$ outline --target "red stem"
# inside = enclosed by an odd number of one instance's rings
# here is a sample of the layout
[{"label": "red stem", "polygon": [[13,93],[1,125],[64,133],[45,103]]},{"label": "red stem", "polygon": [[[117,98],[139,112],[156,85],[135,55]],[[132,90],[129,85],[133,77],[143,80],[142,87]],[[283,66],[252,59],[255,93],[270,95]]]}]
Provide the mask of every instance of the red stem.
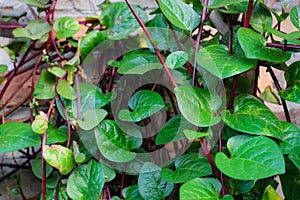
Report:
[{"label": "red stem", "polygon": [[267,43],[267,46],[270,47],[282,48],[283,50],[284,48],[291,49],[300,49],[300,45],[288,44],[283,44],[271,43]]},{"label": "red stem", "polygon": [[246,14],[246,18],[244,24],[244,28],[248,28],[250,23],[251,18],[253,9],[254,8],[253,5],[253,0],[249,0],[247,13]]},{"label": "red stem", "polygon": [[169,69],[168,68],[162,55],[155,44],[154,44],[152,40],[152,36],[150,34],[148,30],[134,9],[131,4],[128,0],[125,0],[125,1],[132,13],[135,17],[138,22],[142,28],[144,32],[149,40],[155,51],[160,61],[163,66],[163,67],[169,78],[174,88],[176,88],[178,86]]},{"label": "red stem", "polygon": [[27,26],[24,24],[0,24],[0,29],[13,29],[22,27],[23,28]]}]

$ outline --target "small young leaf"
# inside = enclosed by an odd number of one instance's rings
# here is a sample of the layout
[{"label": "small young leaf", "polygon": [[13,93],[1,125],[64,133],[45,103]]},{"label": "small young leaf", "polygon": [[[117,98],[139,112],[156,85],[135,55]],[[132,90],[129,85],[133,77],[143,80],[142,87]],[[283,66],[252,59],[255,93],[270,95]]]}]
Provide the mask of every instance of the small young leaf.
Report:
[{"label": "small young leaf", "polygon": [[72,36],[78,32],[80,28],[80,26],[77,21],[77,20],[72,17],[64,16],[66,17],[62,17],[56,20],[53,26],[53,30],[54,29],[56,33],[56,37],[59,38],[67,38]]},{"label": "small young leaf", "polygon": [[188,199],[207,200],[209,199],[214,200],[219,200],[220,198],[220,193],[222,186],[220,182],[216,179],[212,178],[196,178],[183,184],[180,188],[180,199]]},{"label": "small young leaf", "polygon": [[263,3],[258,3],[254,9],[252,13],[250,23],[255,30],[263,34],[264,33],[268,30],[268,28],[272,27],[272,16],[269,10],[265,8],[262,4]]},{"label": "small young leaf", "polygon": [[271,185],[268,185],[264,192],[262,199],[263,200],[282,200],[282,199],[276,191]]},{"label": "small young leaf", "polygon": [[123,189],[122,194],[126,200],[143,200],[143,199],[140,194],[139,191],[138,185],[136,184],[131,186],[130,186]]},{"label": "small young leaf", "polygon": [[160,174],[161,170],[162,169],[154,164],[148,162],[143,165],[140,174],[138,178],[138,185],[139,191],[143,199],[148,200],[158,200],[163,199],[171,194],[174,188],[174,184],[173,183],[169,183],[164,180],[163,179]]},{"label": "small young leaf", "polygon": [[74,159],[73,152],[69,149],[60,145],[52,145],[50,146],[46,145],[45,147],[44,145],[43,151],[42,153],[44,158],[48,164],[56,168],[60,171],[61,174],[65,175],[69,173],[75,167],[75,163]]},{"label": "small young leaf", "polygon": [[48,23],[42,20],[33,20],[35,21],[31,21],[25,28],[17,28],[13,30],[13,34],[15,37],[19,37],[28,38],[34,40],[38,40],[42,38],[44,36],[51,31],[52,28],[51,27]]},{"label": "small young leaf", "polygon": [[159,4],[161,10],[168,20],[170,20],[173,24],[182,29],[187,30],[191,32],[199,25],[200,21],[200,19],[198,15],[193,9],[193,8],[188,5],[180,0],[158,0]]},{"label": "small young leaf", "polygon": [[191,180],[195,178],[210,175],[212,172],[212,170],[209,163],[206,158],[200,158],[198,153],[194,153],[192,154],[188,154],[181,156],[180,157],[176,159],[175,164],[176,170],[174,171],[168,168],[164,168],[161,172],[161,175],[163,179],[169,182],[178,183],[183,183]]},{"label": "small young leaf", "polygon": [[94,30],[90,32],[85,36],[84,36],[80,43],[80,54],[83,59],[85,59],[88,55],[96,46],[100,44],[107,39],[107,35],[105,31],[100,31]]},{"label": "small young leaf", "polygon": [[18,0],[26,4],[40,8],[44,8],[43,9],[50,7],[49,0]]},{"label": "small young leaf", "polygon": [[54,75],[60,78],[66,73],[65,70],[59,67],[51,67],[53,68],[49,68],[48,71]]},{"label": "small young leaf", "polygon": [[178,103],[179,108],[183,116],[191,123],[197,126],[204,127],[213,125],[217,124],[220,120],[220,116],[214,116],[216,112],[221,105],[221,101],[220,97],[216,94],[207,90],[190,86],[180,86],[175,89],[175,93]]},{"label": "small young leaf", "polygon": [[1,76],[8,70],[8,66],[6,65],[0,64],[0,76]]},{"label": "small young leaf", "polygon": [[266,39],[260,34],[248,28],[240,28],[237,33],[238,39],[241,46],[245,53],[247,58],[254,59],[259,59],[271,62],[278,63],[285,62],[290,59],[291,56],[290,53],[284,51],[280,49],[271,47],[266,47]]},{"label": "small young leaf", "polygon": [[296,28],[300,29],[300,10],[299,6],[295,6],[291,9],[290,14],[290,19],[292,23]]},{"label": "small young leaf", "polygon": [[197,61],[199,65],[214,75],[223,79],[226,78],[245,72],[256,66],[258,60],[248,59],[244,56],[246,55],[240,54],[233,54],[232,56],[228,50],[228,47],[222,44],[217,44],[215,45],[210,45],[204,48],[200,49],[200,50],[197,55]]},{"label": "small young leaf", "polygon": [[42,112],[40,112],[40,114],[36,116],[34,121],[32,122],[31,126],[33,131],[38,134],[43,134],[48,128],[48,118],[46,114]]},{"label": "small young leaf", "polygon": [[58,94],[64,98],[69,99],[73,99],[76,97],[73,94],[73,90],[71,86],[67,83],[68,82],[64,80],[60,80],[57,86],[57,90]]},{"label": "small young leaf", "polygon": [[23,123],[19,122],[11,122],[4,124],[0,125],[0,153],[12,152],[15,151],[30,147],[36,146],[41,144],[41,140],[40,136],[33,132],[31,126],[28,124]]},{"label": "small young leaf", "polygon": [[104,185],[104,173],[101,165],[92,159],[88,164],[82,165],[74,170],[68,179],[67,186],[67,192],[70,198],[78,200],[92,200],[97,199],[99,198]]},{"label": "small young leaf", "polygon": [[97,126],[107,115],[108,114],[107,111],[106,111],[102,109],[93,109],[89,110],[86,110],[88,111],[84,112],[81,118],[78,122],[79,127],[83,129],[84,130],[90,130]]},{"label": "small young leaf", "polygon": [[131,112],[127,110],[121,110],[118,116],[121,120],[126,121],[138,122],[149,117],[165,107],[164,101],[162,97],[158,93],[151,91],[145,90],[141,90],[137,92],[129,99],[128,105],[133,111]]},{"label": "small young leaf", "polygon": [[280,105],[281,105],[281,101],[279,96],[274,92],[273,88],[272,88],[269,84],[265,89],[260,95],[261,99],[263,99],[263,100],[268,102],[273,103]]},{"label": "small young leaf", "polygon": [[[40,157],[36,157],[38,158],[35,158],[33,162],[31,163],[32,171],[37,178],[42,179],[42,159]],[[46,177],[47,177],[52,173],[53,169],[50,165],[46,163]]]},{"label": "small young leaf", "polygon": [[171,53],[166,59],[166,63],[168,67],[168,68],[172,69],[176,69],[183,66],[188,60],[188,54],[186,52],[182,51],[178,51]]},{"label": "small young leaf", "polygon": [[[217,167],[225,174],[230,177],[241,180],[251,180],[260,179],[272,176],[277,174],[281,174],[285,173],[285,164],[283,156],[281,151],[277,144],[272,140],[266,137],[262,136],[239,135],[230,138],[227,143],[228,149],[231,155],[229,159],[223,152],[217,153],[215,160]],[[238,168],[239,173],[235,173]]]},{"label": "small young leaf", "polygon": [[198,138],[205,137],[209,134],[205,132],[199,132],[192,130],[186,130],[188,129],[184,130],[184,134],[186,137],[187,138],[190,140],[193,140]]}]

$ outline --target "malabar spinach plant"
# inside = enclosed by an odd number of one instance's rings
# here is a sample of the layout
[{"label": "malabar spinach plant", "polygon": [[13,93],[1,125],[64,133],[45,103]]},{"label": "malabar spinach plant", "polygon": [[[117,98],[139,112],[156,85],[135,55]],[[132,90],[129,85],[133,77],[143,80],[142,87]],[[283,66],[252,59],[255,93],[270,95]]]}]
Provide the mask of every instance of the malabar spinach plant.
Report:
[{"label": "malabar spinach plant", "polygon": [[[282,199],[276,191],[278,184],[273,178],[279,178],[285,198],[291,200],[299,199],[300,181],[300,129],[291,122],[286,101],[300,103],[300,61],[287,66],[286,61],[300,49],[300,31],[288,32],[281,30],[281,24],[289,17],[294,27],[300,29],[300,7],[294,7],[288,12],[285,6],[280,13],[274,11],[261,0],[156,0],[157,8],[149,11],[141,5],[132,5],[129,0],[112,3],[106,1],[99,5],[101,16],[88,16],[82,19],[67,17],[54,18],[57,0],[20,0],[28,5],[36,18],[25,26],[16,24],[0,25],[1,29],[15,28],[12,32],[16,40],[4,48],[14,61],[14,68],[8,72],[6,65],[0,65],[1,85],[0,100],[6,95],[8,87],[18,75],[30,71],[32,83],[29,109],[32,116],[24,122],[6,122],[10,104],[1,100],[2,120],[0,127],[0,153],[19,151],[28,157],[25,166],[29,163],[33,173],[41,182],[41,199],[96,199],[152,199]],[[258,78],[265,67],[276,85],[276,93],[269,87],[263,92],[258,89]],[[271,101],[282,105],[286,116],[286,121],[280,121],[263,102]],[[274,69],[284,72],[287,86],[283,86],[276,78]],[[20,91],[13,91],[11,98]]]}]

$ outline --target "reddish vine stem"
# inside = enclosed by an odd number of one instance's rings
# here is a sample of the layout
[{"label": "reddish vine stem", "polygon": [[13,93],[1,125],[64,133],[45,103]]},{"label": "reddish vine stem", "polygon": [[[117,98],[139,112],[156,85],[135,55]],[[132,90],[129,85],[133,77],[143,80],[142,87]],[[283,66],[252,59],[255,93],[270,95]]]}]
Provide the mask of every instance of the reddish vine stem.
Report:
[{"label": "reddish vine stem", "polygon": [[284,49],[284,48],[289,49],[300,49],[300,45],[288,44],[283,44],[271,43],[267,43],[266,47],[267,46],[270,47],[274,47]]},{"label": "reddish vine stem", "polygon": [[132,13],[135,17],[141,27],[149,40],[155,51],[160,61],[163,66],[163,67],[169,78],[174,88],[176,88],[178,86],[175,80],[167,66],[165,61],[162,55],[155,44],[153,43],[151,34],[149,32],[145,25],[140,18],[134,9],[129,1],[130,0],[125,0],[125,1]]},{"label": "reddish vine stem", "polygon": [[0,24],[0,29],[8,29],[23,28],[27,26],[23,24],[22,24]]},{"label": "reddish vine stem", "polygon": [[249,0],[248,7],[246,15],[246,18],[244,22],[244,28],[248,28],[249,27],[252,14],[253,8],[254,8],[253,5],[253,0]]},{"label": "reddish vine stem", "polygon": [[195,47],[193,67],[192,81],[192,85],[195,86],[196,84],[196,80],[197,62],[197,54],[200,48],[200,43],[202,36],[202,35],[204,24],[206,20],[208,8],[209,0],[205,0],[204,2],[205,6],[203,6],[201,20],[199,27],[199,31],[197,37]]},{"label": "reddish vine stem", "polygon": [[120,198],[121,200],[123,196],[122,193],[124,187],[125,179],[125,178],[126,165],[128,164],[124,163],[124,165],[121,179],[120,192]]}]

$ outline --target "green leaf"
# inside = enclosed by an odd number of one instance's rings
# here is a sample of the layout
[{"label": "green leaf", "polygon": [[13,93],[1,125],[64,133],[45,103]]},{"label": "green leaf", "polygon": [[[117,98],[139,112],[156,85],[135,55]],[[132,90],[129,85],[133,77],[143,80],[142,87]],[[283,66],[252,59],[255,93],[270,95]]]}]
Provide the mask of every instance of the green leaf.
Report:
[{"label": "green leaf", "polygon": [[85,36],[84,36],[80,43],[80,54],[83,59],[85,59],[93,49],[107,39],[107,36],[106,31],[100,31],[94,30],[90,32]]},{"label": "green leaf", "polygon": [[68,137],[68,133],[67,126],[64,125],[60,127],[57,129],[55,128],[53,123],[49,123],[48,126],[47,134],[47,138],[46,142],[48,145],[56,143],[64,142],[67,141]]},{"label": "green leaf", "polygon": [[78,120],[78,126],[84,130],[90,130],[97,126],[107,115],[108,114],[106,110],[100,109],[93,109],[89,110],[86,110],[88,111],[84,112],[80,120]]},{"label": "green leaf", "polygon": [[26,4],[40,8],[46,8],[50,7],[49,0],[18,0]]},{"label": "green leaf", "polygon": [[281,105],[281,101],[279,95],[278,97],[277,93],[275,93],[273,89],[269,84],[265,89],[260,95],[261,99],[267,102],[274,103],[280,105]]},{"label": "green leaf", "polygon": [[300,10],[299,6],[295,6],[291,9],[290,14],[290,19],[292,23],[296,28],[300,29],[300,19],[299,21],[300,17]]},{"label": "green leaf", "polygon": [[272,21],[272,16],[269,10],[265,8],[262,4],[263,3],[258,3],[254,9],[252,13],[250,23],[253,28],[257,31],[261,33],[265,33],[268,29],[268,28],[272,27],[273,19]]},{"label": "green leaf", "polygon": [[204,48],[200,49],[200,50],[197,55],[197,61],[199,65],[214,75],[223,79],[226,78],[245,72],[256,66],[257,62],[257,60],[248,59],[242,54],[233,54],[232,56],[228,50],[228,47],[222,44],[217,44],[215,45],[210,45]]},{"label": "green leaf", "polygon": [[56,81],[55,76],[46,70],[42,70],[41,75],[34,90],[33,96],[37,99],[53,99],[55,96],[54,85]]},{"label": "green leaf", "polygon": [[155,143],[158,145],[165,144],[175,141],[180,140],[184,138],[183,131],[184,129],[193,128],[193,126],[185,120],[182,116],[183,115],[177,115],[170,119],[159,131],[155,139]]},{"label": "green leaf", "polygon": [[[222,118],[225,124],[235,130],[249,134],[271,136],[282,140],[283,136],[283,130],[280,122],[272,111],[258,99],[249,95],[243,94],[236,97],[234,104],[234,110],[233,115],[228,111],[222,113]],[[247,124],[244,123],[247,122]]]},{"label": "green leaf", "polygon": [[73,90],[71,86],[68,84],[66,80],[60,80],[57,86],[57,90],[58,94],[64,98],[68,99],[72,99],[76,98],[73,94]]},{"label": "green leaf", "polygon": [[65,175],[72,171],[72,170],[75,166],[74,155],[73,157],[73,152],[69,149],[60,145],[52,145],[50,146],[46,145],[45,147],[44,145],[43,151],[42,153],[44,158],[48,164],[56,168],[60,171],[61,174]]},{"label": "green leaf", "polygon": [[210,199],[211,200],[219,200],[220,193],[222,186],[220,182],[216,179],[212,178],[196,178],[183,184],[180,188],[180,199],[189,199],[206,200]]},{"label": "green leaf", "polygon": [[0,64],[0,76],[1,76],[8,70],[8,66],[6,65]]},{"label": "green leaf", "polygon": [[221,105],[221,101],[220,97],[216,94],[207,90],[190,86],[180,86],[174,89],[175,93],[178,103],[179,108],[183,116],[191,123],[197,126],[203,127],[210,126],[217,124],[220,120],[220,116],[214,116],[216,112]]},{"label": "green leaf", "polygon": [[148,200],[158,200],[163,199],[171,194],[174,188],[174,184],[173,183],[169,183],[164,180],[163,179],[160,174],[161,170],[162,169],[154,164],[148,162],[143,165],[140,174],[138,178],[138,185],[139,191],[143,199]]},{"label": "green leaf", "polygon": [[209,6],[209,8],[216,8],[223,7],[239,3],[247,1],[248,0],[211,0]]},{"label": "green leaf", "polygon": [[184,130],[184,133],[185,137],[189,139],[189,140],[193,140],[198,138],[205,137],[209,134],[205,132],[199,132],[192,130]]},{"label": "green leaf", "polygon": [[18,37],[27,38],[34,40],[38,40],[42,38],[44,36],[51,31],[52,27],[46,22],[42,20],[33,20],[24,28],[17,28],[13,30],[13,33],[14,37]]},{"label": "green leaf", "polygon": [[280,91],[279,94],[283,99],[297,103],[300,103],[300,62],[295,62],[288,67],[288,71],[285,74],[285,78],[287,82],[288,87],[284,90]]},{"label": "green leaf", "polygon": [[4,124],[0,125],[0,153],[12,152],[15,151],[30,147],[36,146],[41,144],[41,140],[40,136],[33,132],[30,125],[28,124],[23,123],[19,122],[11,122]]},{"label": "green leaf", "polygon": [[[107,28],[107,34],[109,39],[116,40],[126,38],[129,34],[133,32],[140,27],[139,23],[137,21],[134,16],[125,2],[115,2],[117,3],[112,3],[107,6],[103,9],[101,14],[100,17],[100,23]],[[146,22],[148,17],[144,10],[142,10],[139,6],[133,5],[133,7],[137,14],[141,19],[144,23]]]},{"label": "green leaf", "polygon": [[283,193],[286,199],[291,200],[298,200],[300,195],[300,189],[299,191],[300,185],[300,176],[299,169],[288,159],[287,158],[286,167],[286,173],[282,175],[280,175],[280,180],[282,185]]},{"label": "green leaf", "polygon": [[[31,164],[32,170],[32,171],[37,178],[42,179],[42,158],[38,157],[36,158],[35,158]],[[52,173],[53,169],[51,166],[46,163],[46,177],[47,177]]]},{"label": "green leaf", "polygon": [[[225,9],[221,9],[218,11],[230,14],[235,14],[246,13],[247,11],[248,5],[248,1],[244,1],[237,3],[226,6],[226,11]],[[230,2],[232,2],[231,0]]]},{"label": "green leaf", "polygon": [[110,62],[110,66],[118,67],[118,72],[121,74],[143,74],[154,69],[162,69],[162,65],[159,60],[156,54],[152,52],[149,50],[134,50],[124,54],[124,55],[122,60],[118,61],[114,61]]},{"label": "green leaf", "polygon": [[281,151],[282,149],[283,154],[289,154],[293,148],[300,146],[300,132],[299,128],[295,125],[287,122],[281,122],[283,127],[284,136],[282,141],[280,145]]},{"label": "green leaf", "polygon": [[193,8],[188,5],[180,0],[158,0],[159,4],[161,10],[168,20],[178,27],[182,29],[187,30],[191,32],[199,25],[200,21],[200,19],[198,15],[193,9]]},{"label": "green leaf", "polygon": [[75,19],[72,17],[64,16],[66,17],[61,17],[54,22],[53,29],[54,29],[56,33],[56,37],[60,39],[61,38],[67,38],[72,36],[77,33],[80,29],[80,26],[76,19]]},{"label": "green leaf", "polygon": [[103,167],[105,181],[106,183],[112,181],[116,176],[116,174],[115,170],[103,164],[102,165],[102,169]]},{"label": "green leaf", "polygon": [[143,200],[143,199],[140,194],[139,191],[138,185],[136,184],[125,188],[122,190],[122,194],[126,200]]},{"label": "green leaf", "polygon": [[166,59],[166,63],[168,67],[168,68],[172,69],[176,69],[183,66],[188,60],[188,54],[186,52],[182,51],[178,51],[171,53]]},{"label": "green leaf", "polygon": [[270,33],[286,40],[291,41],[292,41],[300,37],[300,31],[294,31],[290,33],[283,33],[271,27],[269,27],[268,29],[268,33],[269,31]]},{"label": "green leaf", "polygon": [[239,135],[230,138],[227,143],[227,146],[230,153],[230,159],[222,152],[216,154],[215,162],[217,167],[225,174],[230,177],[241,180],[251,180],[260,179],[272,176],[277,174],[281,174],[285,173],[285,164],[283,156],[281,151],[277,144],[272,140],[264,136]]},{"label": "green leaf", "polygon": [[288,156],[299,170],[300,170],[300,156],[299,154],[300,150],[300,146],[297,146],[295,147],[290,151],[289,156]]},{"label": "green leaf", "polygon": [[70,198],[78,200],[94,200],[99,198],[104,185],[104,173],[101,165],[96,162],[97,161],[91,160],[88,164],[84,165],[82,165],[74,170],[68,179],[67,186],[67,192]]},{"label": "green leaf", "polygon": [[195,178],[210,175],[212,172],[211,166],[206,158],[199,157],[199,153],[191,153],[193,154],[188,154],[181,156],[180,157],[176,159],[175,164],[176,170],[174,171],[168,168],[164,168],[161,172],[161,175],[163,179],[169,182],[178,183],[183,183],[191,180]]},{"label": "green leaf", "polygon": [[54,75],[60,78],[65,75],[66,71],[63,69],[59,67],[51,67],[53,68],[49,68],[48,71]]},{"label": "green leaf", "polygon": [[33,131],[38,134],[43,134],[48,128],[48,118],[46,114],[41,111],[39,115],[36,116],[34,121],[32,122],[31,126]]},{"label": "green leaf", "polygon": [[120,111],[118,116],[121,120],[126,121],[138,122],[149,117],[154,114],[161,110],[161,109],[165,107],[164,101],[162,97],[156,92],[145,90],[141,90],[137,92],[129,99],[128,105],[133,111],[131,112],[127,110],[124,109]]},{"label": "green leaf", "polygon": [[274,188],[270,185],[265,189],[262,199],[263,200],[282,200],[282,199],[278,194]]},{"label": "green leaf", "polygon": [[254,59],[259,59],[271,62],[278,63],[285,62],[290,59],[291,56],[290,53],[284,52],[283,50],[276,48],[270,47],[266,47],[266,39],[260,34],[250,29],[246,28],[240,28],[237,33],[238,39],[241,46],[245,53],[247,58]]}]

